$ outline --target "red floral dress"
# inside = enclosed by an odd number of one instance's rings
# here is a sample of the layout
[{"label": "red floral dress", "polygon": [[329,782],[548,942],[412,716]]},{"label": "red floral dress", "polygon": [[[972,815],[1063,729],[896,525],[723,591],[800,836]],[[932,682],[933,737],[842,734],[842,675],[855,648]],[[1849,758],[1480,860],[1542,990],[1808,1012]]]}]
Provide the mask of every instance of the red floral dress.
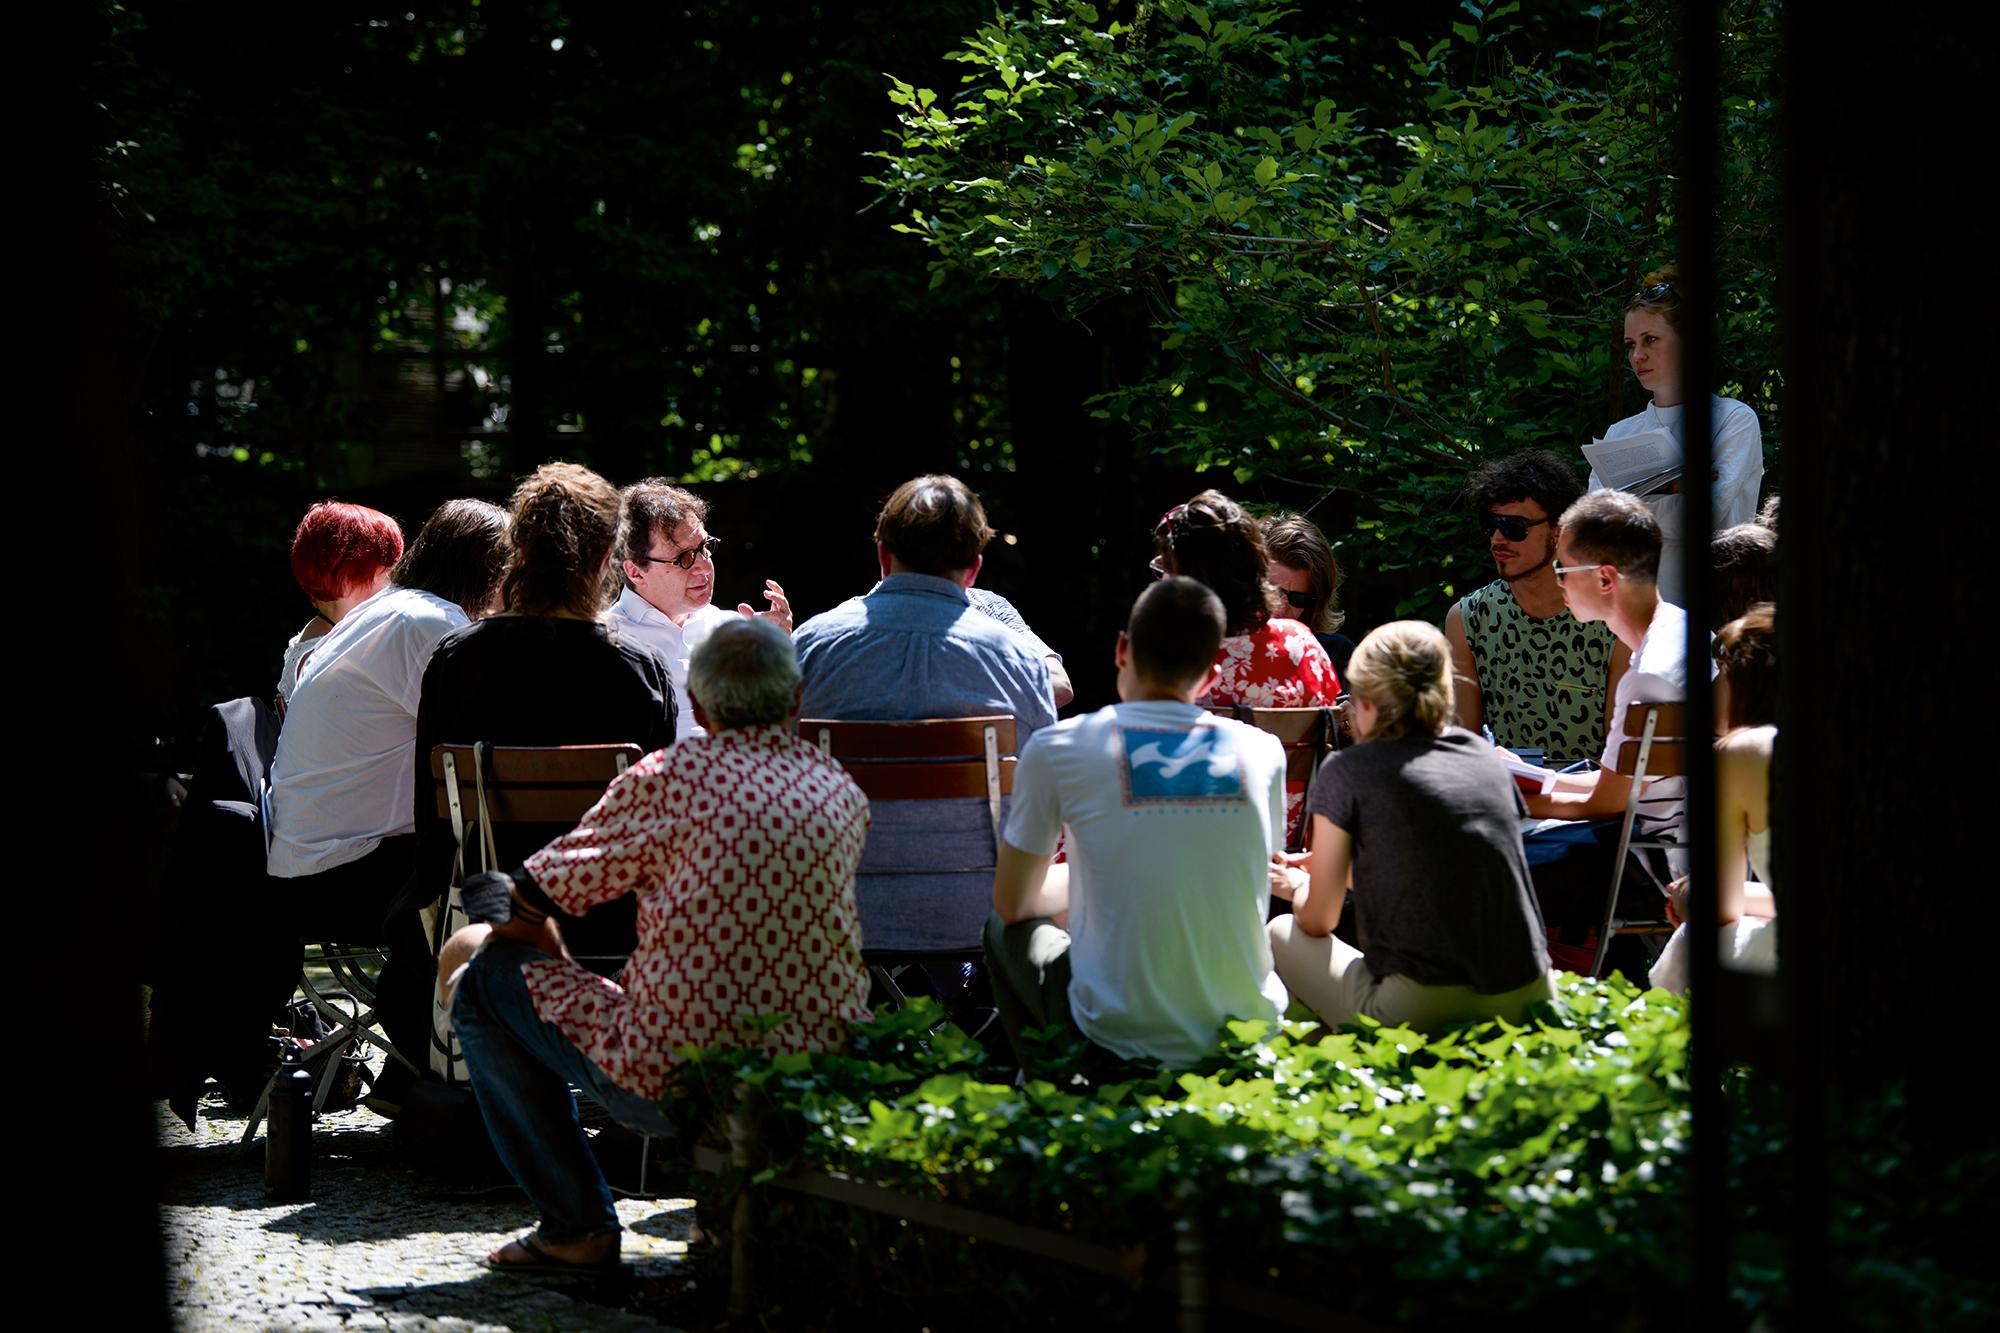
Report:
[{"label": "red floral dress", "polygon": [[[1333,706],[1342,688],[1334,667],[1314,635],[1303,623],[1287,619],[1273,619],[1251,633],[1225,638],[1217,658],[1220,675],[1208,694],[1197,702],[1207,706],[1245,705],[1250,707],[1281,708]],[[1305,784],[1287,782],[1287,828],[1296,826],[1305,795]]]},{"label": "red floral dress", "polygon": [[[575,915],[631,892],[639,897],[636,950],[615,982],[561,959],[539,959],[523,965],[523,976],[538,1012],[623,1087],[644,1096],[661,1096],[678,1047],[733,1043],[783,1052],[836,1048],[851,1025],[868,1017],[854,881],[868,825],[868,800],[835,761],[778,726],[727,730],[653,753],[621,775],[575,829],[528,858],[525,867],[553,902]],[[760,1035],[753,1020],[776,1014],[785,1020]]]}]

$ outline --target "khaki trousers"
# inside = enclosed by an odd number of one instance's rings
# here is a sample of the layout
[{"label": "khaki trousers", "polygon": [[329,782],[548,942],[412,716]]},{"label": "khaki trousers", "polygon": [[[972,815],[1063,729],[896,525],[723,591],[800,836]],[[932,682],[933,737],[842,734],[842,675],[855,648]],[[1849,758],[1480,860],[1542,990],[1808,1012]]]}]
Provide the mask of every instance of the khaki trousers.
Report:
[{"label": "khaki trousers", "polygon": [[1505,994],[1482,994],[1467,987],[1424,985],[1398,973],[1377,979],[1367,968],[1360,951],[1333,936],[1313,937],[1297,929],[1296,917],[1284,914],[1272,920],[1267,928],[1277,973],[1292,995],[1310,1006],[1328,1026],[1341,1027],[1363,1014],[1385,1024],[1429,1030],[1456,1022],[1499,1018],[1518,1023],[1531,1003],[1553,999],[1555,992],[1553,972]]}]

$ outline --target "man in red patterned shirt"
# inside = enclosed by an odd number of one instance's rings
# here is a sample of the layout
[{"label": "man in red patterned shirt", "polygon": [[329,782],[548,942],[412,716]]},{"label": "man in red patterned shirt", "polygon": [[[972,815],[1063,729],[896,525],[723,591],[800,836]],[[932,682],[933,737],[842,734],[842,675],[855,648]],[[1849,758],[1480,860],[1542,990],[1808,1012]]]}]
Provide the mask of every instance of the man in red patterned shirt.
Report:
[{"label": "man in red patterned shirt", "polygon": [[[541,1213],[538,1229],[488,1256],[494,1267],[569,1271],[616,1268],[620,1230],[609,1190],[582,1134],[566,1084],[584,1088],[624,1124],[649,1133],[673,1133],[658,1107],[679,1046],[757,1045],[775,1053],[835,1048],[868,1012],[853,882],[868,824],[868,800],[835,761],[791,733],[801,682],[790,636],[765,621],[747,618],[717,626],[690,659],[688,687],[695,716],[710,735],[651,754],[615,780],[577,828],[533,855],[514,873],[475,876],[464,889],[467,913],[480,923],[454,935],[441,957],[441,978],[459,977],[450,1005],[472,1086],[499,1157]],[[629,893],[639,897],[637,950],[614,982],[568,961],[551,911],[579,914]]]}]

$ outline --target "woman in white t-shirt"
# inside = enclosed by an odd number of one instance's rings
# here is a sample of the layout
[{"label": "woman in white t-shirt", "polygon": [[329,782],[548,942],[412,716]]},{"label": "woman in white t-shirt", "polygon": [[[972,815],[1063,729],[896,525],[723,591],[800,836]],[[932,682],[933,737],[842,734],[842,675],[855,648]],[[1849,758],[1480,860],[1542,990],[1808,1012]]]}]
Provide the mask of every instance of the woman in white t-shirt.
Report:
[{"label": "woman in white t-shirt", "polygon": [[[1607,441],[1649,432],[1664,432],[1677,441],[1682,439],[1681,295],[1677,271],[1671,266],[1647,274],[1625,311],[1623,340],[1627,359],[1639,383],[1653,395],[1645,410],[1611,425],[1602,436]],[[1754,410],[1739,401],[1717,397],[1711,401],[1713,529],[1717,531],[1755,519],[1763,471],[1761,428]],[[1645,497],[1661,525],[1664,539],[1658,575],[1659,592],[1666,601],[1685,606],[1683,506],[1678,484],[1672,492]],[[1589,479],[1590,490],[1607,489],[1594,470]]]}]

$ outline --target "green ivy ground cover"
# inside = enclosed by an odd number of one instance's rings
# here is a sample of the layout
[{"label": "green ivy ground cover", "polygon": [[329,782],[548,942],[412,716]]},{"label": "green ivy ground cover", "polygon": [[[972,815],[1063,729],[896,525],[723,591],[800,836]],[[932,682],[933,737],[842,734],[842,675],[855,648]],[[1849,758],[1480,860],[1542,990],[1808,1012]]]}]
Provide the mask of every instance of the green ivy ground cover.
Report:
[{"label": "green ivy ground cover", "polygon": [[[978,1049],[925,1002],[876,1018],[843,1054],[778,1057],[691,1050],[673,1105],[711,1133],[739,1080],[760,1090],[773,1157],[763,1180],[792,1169],[824,1169],[1119,1248],[1134,1257],[1173,1254],[1173,1217],[1200,1217],[1217,1275],[1385,1322],[1418,1327],[1504,1326],[1568,1314],[1601,1328],[1645,1328],[1678,1324],[1690,1252],[1686,1011],[1681,1001],[1613,979],[1567,979],[1558,1002],[1524,1029],[1494,1022],[1440,1036],[1377,1026],[1335,1033],[1301,1022],[1231,1024],[1222,1053],[1197,1071],[1144,1073],[1120,1082],[995,1082]],[[758,1244],[815,1273],[815,1309],[854,1303],[879,1320],[899,1295],[912,1318],[956,1327],[1017,1325],[1091,1309],[1097,1322],[1153,1323],[1159,1314],[1097,1276],[1023,1264],[957,1238],[846,1209],[792,1201],[772,1192]],[[1737,1304],[1745,1320],[1782,1310],[1783,1168],[1775,1098],[1744,1070],[1731,1076],[1731,1171]],[[1974,1326],[1995,1312],[1990,1286],[1949,1278],[1931,1255],[1887,1243],[1898,1218],[1875,1159],[1836,1222],[1866,1258],[1856,1311],[1908,1326]],[[1968,1160],[1966,1182],[2000,1183],[1993,1152]]]}]

